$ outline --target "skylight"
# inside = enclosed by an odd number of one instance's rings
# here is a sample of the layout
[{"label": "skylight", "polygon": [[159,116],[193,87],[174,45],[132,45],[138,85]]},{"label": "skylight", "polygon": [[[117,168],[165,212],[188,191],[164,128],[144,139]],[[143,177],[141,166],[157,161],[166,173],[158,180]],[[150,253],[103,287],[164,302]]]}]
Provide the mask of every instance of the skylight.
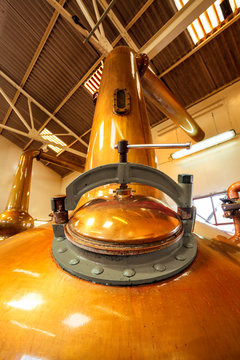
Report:
[{"label": "skylight", "polygon": [[[214,29],[220,25],[224,18],[220,5],[220,1],[217,0],[203,13],[187,27],[187,29],[195,45],[196,44]],[[229,2],[233,12],[240,7],[240,0],[229,0]],[[174,0],[177,8],[179,10],[190,0]]]},{"label": "skylight", "polygon": [[97,92],[100,86],[100,84],[103,68],[103,64],[101,64],[101,65],[93,74],[84,84],[84,85],[87,89],[92,95],[96,92]]},{"label": "skylight", "polygon": [[[42,136],[44,140],[49,140],[47,141],[52,142],[58,144],[62,146],[67,146],[67,144],[60,139],[49,130],[46,128],[42,130],[40,134]],[[52,145],[48,145],[48,147],[52,149],[54,152],[58,153],[63,150],[62,149],[56,146]]]}]

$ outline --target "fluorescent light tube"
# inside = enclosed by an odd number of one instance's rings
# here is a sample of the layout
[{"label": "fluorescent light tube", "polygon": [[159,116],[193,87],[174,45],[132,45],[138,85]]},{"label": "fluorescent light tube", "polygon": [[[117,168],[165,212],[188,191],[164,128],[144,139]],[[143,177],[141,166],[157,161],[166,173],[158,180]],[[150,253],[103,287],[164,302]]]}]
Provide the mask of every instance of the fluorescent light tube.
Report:
[{"label": "fluorescent light tube", "polygon": [[234,129],[230,130],[207,139],[199,142],[193,145],[192,145],[190,149],[183,149],[172,154],[171,153],[171,158],[174,159],[178,159],[200,151],[204,149],[208,148],[226,141],[231,139],[236,136],[236,133]]}]

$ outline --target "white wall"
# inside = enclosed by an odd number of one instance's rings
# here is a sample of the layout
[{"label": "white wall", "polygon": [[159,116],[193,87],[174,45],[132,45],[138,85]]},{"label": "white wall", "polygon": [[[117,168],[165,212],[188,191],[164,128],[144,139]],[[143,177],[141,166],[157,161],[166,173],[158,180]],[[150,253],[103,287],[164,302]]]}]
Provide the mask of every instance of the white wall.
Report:
[{"label": "white wall", "polygon": [[[54,194],[59,194],[61,189],[61,177],[56,173],[39,162],[34,159],[33,165],[29,209],[29,214],[35,218],[41,220],[49,220],[48,214],[51,212],[50,199]],[[0,167],[1,171],[0,180],[0,212],[4,211],[8,198],[8,197],[19,160],[22,153],[21,149],[5,138],[0,135]]]},{"label": "white wall", "polygon": [[[199,196],[226,190],[233,182],[240,180],[240,168],[239,164],[240,150],[240,82],[239,81],[192,107],[188,111],[205,132],[207,138],[234,128],[238,135],[237,137],[225,143],[178,160],[169,160],[170,155],[175,150],[156,150],[159,169],[177,181],[177,175],[181,173],[190,173],[194,175],[194,196]],[[157,143],[164,143],[185,142],[191,140],[180,128],[176,128],[170,120],[155,127],[152,129],[153,141]]]}]

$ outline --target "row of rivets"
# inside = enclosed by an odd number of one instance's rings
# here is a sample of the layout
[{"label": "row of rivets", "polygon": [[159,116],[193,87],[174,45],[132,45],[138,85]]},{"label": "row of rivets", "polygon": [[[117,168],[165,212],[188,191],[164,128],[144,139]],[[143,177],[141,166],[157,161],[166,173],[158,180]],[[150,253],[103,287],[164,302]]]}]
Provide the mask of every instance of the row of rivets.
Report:
[{"label": "row of rivets", "polygon": [[127,277],[131,277],[135,275],[136,273],[137,272],[133,269],[126,269],[123,271],[123,275]]},{"label": "row of rivets", "polygon": [[67,248],[65,247],[62,247],[58,248],[57,252],[59,253],[63,253],[67,251]]},{"label": "row of rivets", "polygon": [[176,260],[183,261],[187,258],[183,255],[179,254],[180,255],[176,255],[175,259],[176,257]]},{"label": "row of rivets", "polygon": [[95,266],[91,271],[92,274],[95,275],[99,275],[104,272],[104,271],[103,267],[99,266]]},{"label": "row of rivets", "polygon": [[162,264],[157,263],[159,264],[154,264],[153,267],[156,271],[162,272],[166,270],[166,266]]},{"label": "row of rivets", "polygon": [[184,247],[189,248],[193,248],[193,243],[189,242],[185,244],[184,243]]},{"label": "row of rivets", "polygon": [[75,265],[79,263],[81,261],[79,260],[80,259],[74,258],[70,260],[69,263],[71,265]]}]

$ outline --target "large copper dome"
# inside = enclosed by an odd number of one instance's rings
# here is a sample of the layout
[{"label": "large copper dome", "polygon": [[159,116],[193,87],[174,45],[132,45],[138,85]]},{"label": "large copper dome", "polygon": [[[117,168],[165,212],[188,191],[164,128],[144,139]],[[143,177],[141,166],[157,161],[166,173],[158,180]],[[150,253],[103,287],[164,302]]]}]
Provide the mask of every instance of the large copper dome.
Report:
[{"label": "large copper dome", "polygon": [[158,200],[151,197],[131,194],[130,188],[123,194],[118,194],[106,197],[99,198],[88,202],[74,213],[66,226],[65,231],[67,238],[76,245],[90,251],[109,254],[133,254],[150,252],[166,246],[175,242],[182,236],[183,230],[183,226],[181,220],[177,214],[165,206]]}]

